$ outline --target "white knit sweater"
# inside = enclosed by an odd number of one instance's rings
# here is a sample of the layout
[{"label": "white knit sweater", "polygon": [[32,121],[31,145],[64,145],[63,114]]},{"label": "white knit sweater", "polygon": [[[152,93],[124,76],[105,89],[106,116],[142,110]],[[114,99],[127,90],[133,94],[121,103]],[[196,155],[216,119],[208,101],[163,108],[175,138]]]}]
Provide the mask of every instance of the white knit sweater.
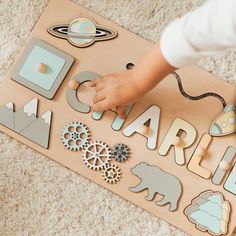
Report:
[{"label": "white knit sweater", "polygon": [[236,46],[236,0],[210,0],[194,11],[189,13],[188,13],[181,18],[176,20],[169,25],[167,27],[164,31],[160,40],[161,50],[168,63],[177,68],[184,67],[194,63],[202,56],[206,56],[214,54],[227,48]]}]

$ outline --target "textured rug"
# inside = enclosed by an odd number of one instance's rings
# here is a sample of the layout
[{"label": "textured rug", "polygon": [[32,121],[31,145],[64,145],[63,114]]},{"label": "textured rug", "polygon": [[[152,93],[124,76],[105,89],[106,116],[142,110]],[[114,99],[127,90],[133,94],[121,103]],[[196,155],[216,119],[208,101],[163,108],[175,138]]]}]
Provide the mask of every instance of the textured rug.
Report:
[{"label": "textured rug", "polygon": [[[0,133],[0,235],[4,236],[25,235],[106,235],[122,235],[126,236],[139,235],[145,236],[160,235],[187,235],[187,234],[133,205],[69,170],[5,135]],[[163,29],[171,20],[182,15],[186,12],[193,9],[203,2],[202,0],[83,0],[76,0],[77,3],[92,10],[131,31],[153,42],[158,40]],[[47,4],[48,0],[0,0],[0,74],[2,78],[10,67],[16,55],[24,44],[37,20]],[[199,62],[199,66],[211,72],[232,83],[236,83],[236,51],[232,49],[213,58],[205,58]]]}]

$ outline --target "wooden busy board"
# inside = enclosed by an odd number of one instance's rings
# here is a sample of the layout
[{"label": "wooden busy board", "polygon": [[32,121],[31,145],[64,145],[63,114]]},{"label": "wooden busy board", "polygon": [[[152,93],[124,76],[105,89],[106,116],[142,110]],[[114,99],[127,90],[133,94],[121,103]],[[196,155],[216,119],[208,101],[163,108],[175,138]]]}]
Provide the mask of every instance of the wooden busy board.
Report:
[{"label": "wooden busy board", "polygon": [[[15,81],[11,78],[21,60],[23,53],[19,56],[15,63],[14,68],[5,79],[0,88],[0,107],[13,101],[15,111],[19,110],[28,102],[34,98],[38,98],[38,117],[50,109],[52,112],[51,129],[48,149],[25,138],[28,134],[21,135],[0,124],[0,130],[59,163],[142,208],[183,230],[193,235],[209,235],[209,231],[205,232],[196,228],[196,224],[190,222],[184,213],[185,208],[190,205],[192,200],[204,192],[210,190],[214,192],[220,192],[231,207],[226,235],[231,235],[236,225],[236,195],[226,190],[223,185],[227,175],[219,186],[212,183],[212,176],[206,179],[188,170],[187,165],[203,134],[208,132],[213,121],[222,111],[222,105],[218,98],[212,97],[207,97],[201,100],[193,101],[186,98],[180,93],[177,82],[174,76],[170,75],[140,101],[135,104],[127,117],[121,130],[116,131],[110,127],[115,117],[115,112],[107,111],[99,121],[92,118],[92,112],[82,113],[75,110],[68,104],[67,98],[68,83],[78,74],[85,71],[94,72],[101,75],[125,69],[128,62],[135,63],[152,47],[151,43],[99,16],[92,12],[67,0],[52,0],[49,4],[33,29],[28,44],[32,38],[39,39],[62,51],[75,59],[74,63],[53,98],[49,99]],[[65,125],[73,121],[77,121],[86,124],[90,131],[90,139],[102,141],[111,147],[118,143],[125,143],[130,148],[130,157],[126,162],[117,163],[114,159],[110,162],[119,166],[122,172],[122,178],[115,184],[111,184],[104,181],[101,171],[87,168],[82,159],[82,151],[72,151],[64,147],[61,140],[61,133]],[[139,184],[140,179],[129,171],[137,165],[141,166],[140,162],[145,162],[149,165],[159,167],[164,173],[168,173],[183,186],[177,210],[169,211],[169,205],[157,206],[154,200],[150,201],[145,200],[147,190],[136,193],[129,188]],[[88,47],[82,48],[76,47],[64,39],[55,37],[47,32],[48,27],[56,23],[66,23],[80,16],[85,16],[94,20],[100,25],[113,29],[119,35],[115,38],[107,41],[96,42]],[[213,92],[222,96],[228,104],[236,104],[236,90],[233,86],[194,66],[177,71],[182,81],[185,90],[188,94],[197,95],[208,92]],[[175,118],[180,118],[192,125],[197,132],[195,140],[188,148],[184,149],[185,159],[185,164],[178,165],[175,160],[175,156],[173,146],[163,157],[158,151]],[[147,148],[146,137],[137,133],[128,137],[121,133],[125,128],[148,109],[151,105],[160,108],[160,115],[156,148],[152,149]],[[207,149],[207,157],[202,159],[201,165],[207,168],[213,175],[229,145],[236,147],[236,140],[235,133],[221,137],[213,137]],[[78,98],[84,103],[91,104],[92,98],[95,92],[84,83],[77,91]],[[153,178],[152,184],[159,186],[158,178]],[[170,184],[165,178],[160,180],[166,185]],[[155,200],[161,200],[161,195],[156,195]]]}]

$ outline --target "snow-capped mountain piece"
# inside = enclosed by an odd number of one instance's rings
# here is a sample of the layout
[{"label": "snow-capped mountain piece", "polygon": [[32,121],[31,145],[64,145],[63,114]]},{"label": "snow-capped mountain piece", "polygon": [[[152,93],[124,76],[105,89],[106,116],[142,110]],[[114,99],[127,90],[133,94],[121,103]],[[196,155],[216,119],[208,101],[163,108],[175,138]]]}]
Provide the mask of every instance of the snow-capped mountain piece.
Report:
[{"label": "snow-capped mountain piece", "polygon": [[36,98],[34,99],[33,99],[23,107],[23,111],[29,116],[34,115],[36,116],[37,115],[38,103],[38,99]]},{"label": "snow-capped mountain piece", "polygon": [[33,99],[25,105],[20,110],[15,113],[15,131],[19,133],[20,132],[35,121],[37,119],[36,114],[37,116],[38,100],[39,99]]},{"label": "snow-capped mountain piece", "polygon": [[15,129],[14,118],[14,106],[12,102],[9,102],[9,103],[0,107],[0,124],[1,124],[10,129],[13,130]]},{"label": "snow-capped mountain piece", "polygon": [[37,117],[38,105],[38,99],[36,98],[30,101],[16,112],[14,112],[14,103],[10,102],[0,107],[0,124],[1,124],[10,129],[30,140],[47,149],[48,148],[50,133],[52,111],[48,111],[44,113],[40,118]]},{"label": "snow-capped mountain piece", "polygon": [[14,110],[14,104],[11,102],[10,102],[6,104],[6,107],[12,110]]},{"label": "snow-capped mountain piece", "polygon": [[45,122],[45,118],[39,118],[20,132],[20,134],[34,142],[45,148],[48,148],[50,133],[50,126],[49,115],[51,112],[50,113],[46,112],[45,114],[48,114],[46,117],[46,121]]},{"label": "snow-capped mountain piece", "polygon": [[42,119],[44,119],[45,123],[49,125],[50,127],[51,123],[51,119],[52,113],[51,111],[49,111],[45,112],[42,116],[41,115]]}]

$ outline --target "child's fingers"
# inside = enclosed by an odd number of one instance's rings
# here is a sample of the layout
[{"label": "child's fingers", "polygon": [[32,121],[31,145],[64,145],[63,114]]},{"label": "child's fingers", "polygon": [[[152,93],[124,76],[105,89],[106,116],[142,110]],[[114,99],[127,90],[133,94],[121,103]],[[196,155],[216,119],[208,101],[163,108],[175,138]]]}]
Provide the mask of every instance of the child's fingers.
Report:
[{"label": "child's fingers", "polygon": [[125,106],[118,106],[116,110],[118,114],[118,115],[121,119],[125,119],[126,115],[126,113],[127,107]]},{"label": "child's fingers", "polygon": [[103,89],[104,89],[105,86],[104,83],[101,82],[96,84],[96,89],[95,87],[97,93],[99,91]]},{"label": "child's fingers", "polygon": [[89,85],[91,87],[95,87],[97,85],[97,81],[95,80],[94,80],[90,82]]},{"label": "child's fingers", "polygon": [[94,97],[93,102],[96,103],[97,103],[105,99],[106,97],[106,95],[105,94],[100,92],[101,93],[97,93]]},{"label": "child's fingers", "polygon": [[105,99],[97,103],[92,106],[92,110],[95,112],[100,112],[108,110],[112,108],[110,104],[108,103],[107,99]]},{"label": "child's fingers", "polygon": [[100,77],[92,81],[91,81],[89,85],[91,86],[89,87],[94,87],[100,82],[104,81],[105,80],[105,76],[101,77]]},{"label": "child's fingers", "polygon": [[89,87],[94,87],[98,84],[97,83],[101,81],[103,77],[100,77],[96,79],[91,81],[89,85],[91,86]]}]

